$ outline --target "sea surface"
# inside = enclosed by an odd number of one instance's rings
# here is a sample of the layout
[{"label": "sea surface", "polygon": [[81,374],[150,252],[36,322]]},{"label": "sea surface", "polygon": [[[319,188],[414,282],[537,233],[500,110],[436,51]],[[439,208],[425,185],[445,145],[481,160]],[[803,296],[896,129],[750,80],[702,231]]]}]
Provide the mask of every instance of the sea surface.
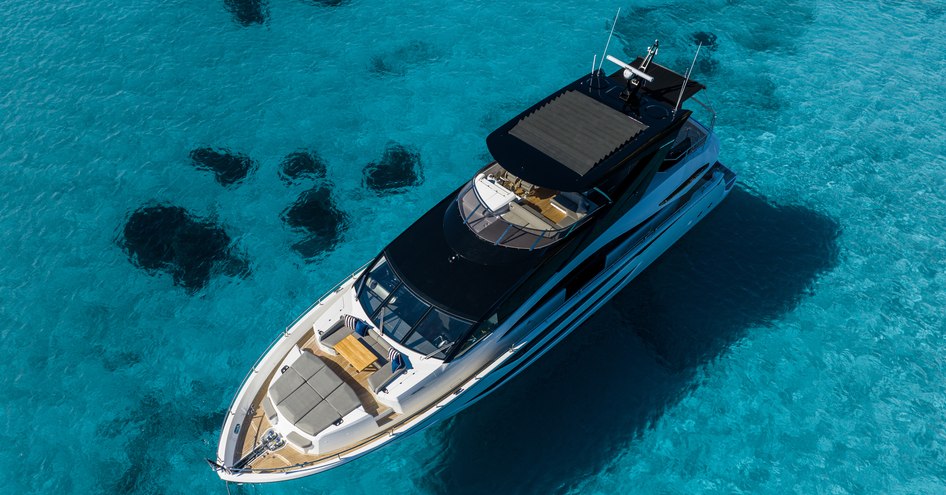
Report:
[{"label": "sea surface", "polygon": [[[0,493],[19,494],[404,494],[851,493],[946,494],[946,98],[946,4],[940,1],[747,0],[610,2],[597,1],[387,2],[375,0],[4,0],[0,19]],[[722,161],[740,177],[730,198],[588,322],[513,382],[451,420],[329,473],[272,486],[225,486],[203,461],[214,456],[223,414],[245,373],[279,331],[325,291],[376,254],[387,242],[489,159],[484,140],[490,131],[535,101],[588,71],[621,7],[610,52],[630,60],[660,38],[657,62],[684,72],[700,40],[704,42],[693,76],[709,88],[701,97],[717,109]],[[367,180],[364,170],[415,171],[407,183],[390,183],[392,172]]]}]

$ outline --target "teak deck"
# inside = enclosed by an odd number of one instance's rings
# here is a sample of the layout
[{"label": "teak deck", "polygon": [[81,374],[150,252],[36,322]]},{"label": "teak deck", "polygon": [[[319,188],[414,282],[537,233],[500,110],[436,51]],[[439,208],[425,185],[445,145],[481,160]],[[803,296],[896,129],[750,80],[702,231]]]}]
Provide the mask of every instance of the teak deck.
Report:
[{"label": "teak deck", "polygon": [[[352,388],[367,413],[382,422],[381,413],[385,411],[392,412],[389,408],[378,404],[374,396],[369,390],[367,380],[371,372],[356,372],[350,363],[341,356],[333,356],[324,352],[318,347],[314,333],[310,331],[310,335],[302,337],[306,340],[300,347],[318,356]],[[240,459],[254,448],[264,433],[272,426],[263,411],[262,402],[275,374],[275,369],[254,399],[252,405],[252,415],[248,414],[243,422],[241,447],[235,458]],[[313,462],[334,456],[337,452],[330,452],[318,455],[301,453],[286,442],[286,445],[274,452],[268,452],[245,467],[255,469],[279,469],[307,462]],[[388,414],[382,417],[389,420],[392,415]]]},{"label": "teak deck", "polygon": [[556,224],[558,224],[567,216],[564,212],[552,205],[551,199],[556,195],[555,191],[538,187],[533,188],[528,194],[521,187],[517,187],[515,193],[524,199],[526,205],[531,207],[536,210],[542,215]]}]

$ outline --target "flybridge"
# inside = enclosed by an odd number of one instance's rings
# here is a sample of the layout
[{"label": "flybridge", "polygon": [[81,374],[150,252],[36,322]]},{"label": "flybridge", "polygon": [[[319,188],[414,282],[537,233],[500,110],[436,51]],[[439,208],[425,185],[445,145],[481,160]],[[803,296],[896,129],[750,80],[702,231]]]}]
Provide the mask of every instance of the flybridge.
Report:
[{"label": "flybridge", "polygon": [[600,67],[552,94],[498,128],[487,137],[487,145],[492,156],[505,170],[531,184],[558,191],[583,193],[597,186],[608,172],[680,120],[686,119],[689,113],[678,111],[682,103],[705,87],[689,78],[693,66],[683,76],[652,61],[660,45],[656,40],[645,57],[639,57],[629,64],[607,54],[607,59],[622,68],[608,77]]}]

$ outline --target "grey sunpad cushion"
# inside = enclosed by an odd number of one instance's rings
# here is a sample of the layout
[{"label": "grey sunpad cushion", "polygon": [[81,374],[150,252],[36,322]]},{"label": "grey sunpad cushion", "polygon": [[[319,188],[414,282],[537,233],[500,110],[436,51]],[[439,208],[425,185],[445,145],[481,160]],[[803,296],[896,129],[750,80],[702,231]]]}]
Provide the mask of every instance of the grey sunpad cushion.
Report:
[{"label": "grey sunpad cushion", "polygon": [[294,424],[324,400],[307,384],[301,386],[289,396],[276,406],[287,420]]},{"label": "grey sunpad cushion", "polygon": [[361,340],[370,347],[373,352],[379,356],[383,360],[387,358],[390,348],[384,340],[378,338],[373,331],[369,331]]},{"label": "grey sunpad cushion", "polygon": [[307,448],[312,445],[312,442],[308,439],[297,433],[292,431],[287,434],[288,441],[301,448]]},{"label": "grey sunpad cushion", "polygon": [[290,366],[294,369],[306,380],[310,379],[315,374],[326,366],[322,360],[308,352],[303,352],[302,355]]},{"label": "grey sunpad cushion", "polygon": [[289,368],[286,372],[278,376],[269,391],[269,394],[275,404],[279,404],[288,397],[305,382],[304,378],[297,372],[293,368]]},{"label": "grey sunpad cushion", "polygon": [[321,342],[329,347],[333,347],[345,337],[353,332],[353,329],[345,327],[343,323],[339,321],[323,334],[320,338]]},{"label": "grey sunpad cushion", "polygon": [[358,408],[361,404],[352,388],[345,384],[340,386],[327,397],[325,398],[325,402],[332,406],[338,413],[342,417]]},{"label": "grey sunpad cushion", "polygon": [[264,412],[269,420],[272,421],[277,416],[275,407],[270,397],[264,397],[262,404]]},{"label": "grey sunpad cushion", "polygon": [[368,377],[368,384],[374,392],[378,392],[392,382],[394,378],[398,376],[406,370],[406,367],[400,367],[396,370],[392,370],[392,366],[387,363],[380,366],[379,370],[375,372]]},{"label": "grey sunpad cushion", "polygon": [[298,421],[294,421],[295,426],[301,429],[302,431],[311,435],[315,435],[322,431],[335,422],[341,417],[338,412],[327,403],[323,401],[313,408],[302,418]]},{"label": "grey sunpad cushion", "polygon": [[327,367],[321,370],[308,380],[308,384],[318,392],[321,397],[325,398],[335,390],[343,383],[341,378],[330,369]]}]

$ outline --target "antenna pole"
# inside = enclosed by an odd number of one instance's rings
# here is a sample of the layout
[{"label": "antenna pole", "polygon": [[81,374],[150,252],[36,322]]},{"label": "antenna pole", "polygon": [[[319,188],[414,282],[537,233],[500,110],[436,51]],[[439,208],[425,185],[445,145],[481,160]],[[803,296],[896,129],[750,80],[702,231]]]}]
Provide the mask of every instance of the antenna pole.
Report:
[{"label": "antenna pole", "polygon": [[599,71],[600,70],[606,56],[616,23],[621,10],[619,7],[615,16],[604,51],[602,58],[598,66]]},{"label": "antenna pole", "polygon": [[683,94],[684,94],[690,78],[693,69],[701,48],[703,46],[701,41],[696,52],[689,68],[686,73],[684,82],[681,88],[673,113],[674,118],[679,109],[682,101]]},{"label": "antenna pole", "polygon": [[595,66],[597,65],[597,61],[596,54],[594,54],[593,59],[592,69],[591,74],[594,75],[595,71]]}]

